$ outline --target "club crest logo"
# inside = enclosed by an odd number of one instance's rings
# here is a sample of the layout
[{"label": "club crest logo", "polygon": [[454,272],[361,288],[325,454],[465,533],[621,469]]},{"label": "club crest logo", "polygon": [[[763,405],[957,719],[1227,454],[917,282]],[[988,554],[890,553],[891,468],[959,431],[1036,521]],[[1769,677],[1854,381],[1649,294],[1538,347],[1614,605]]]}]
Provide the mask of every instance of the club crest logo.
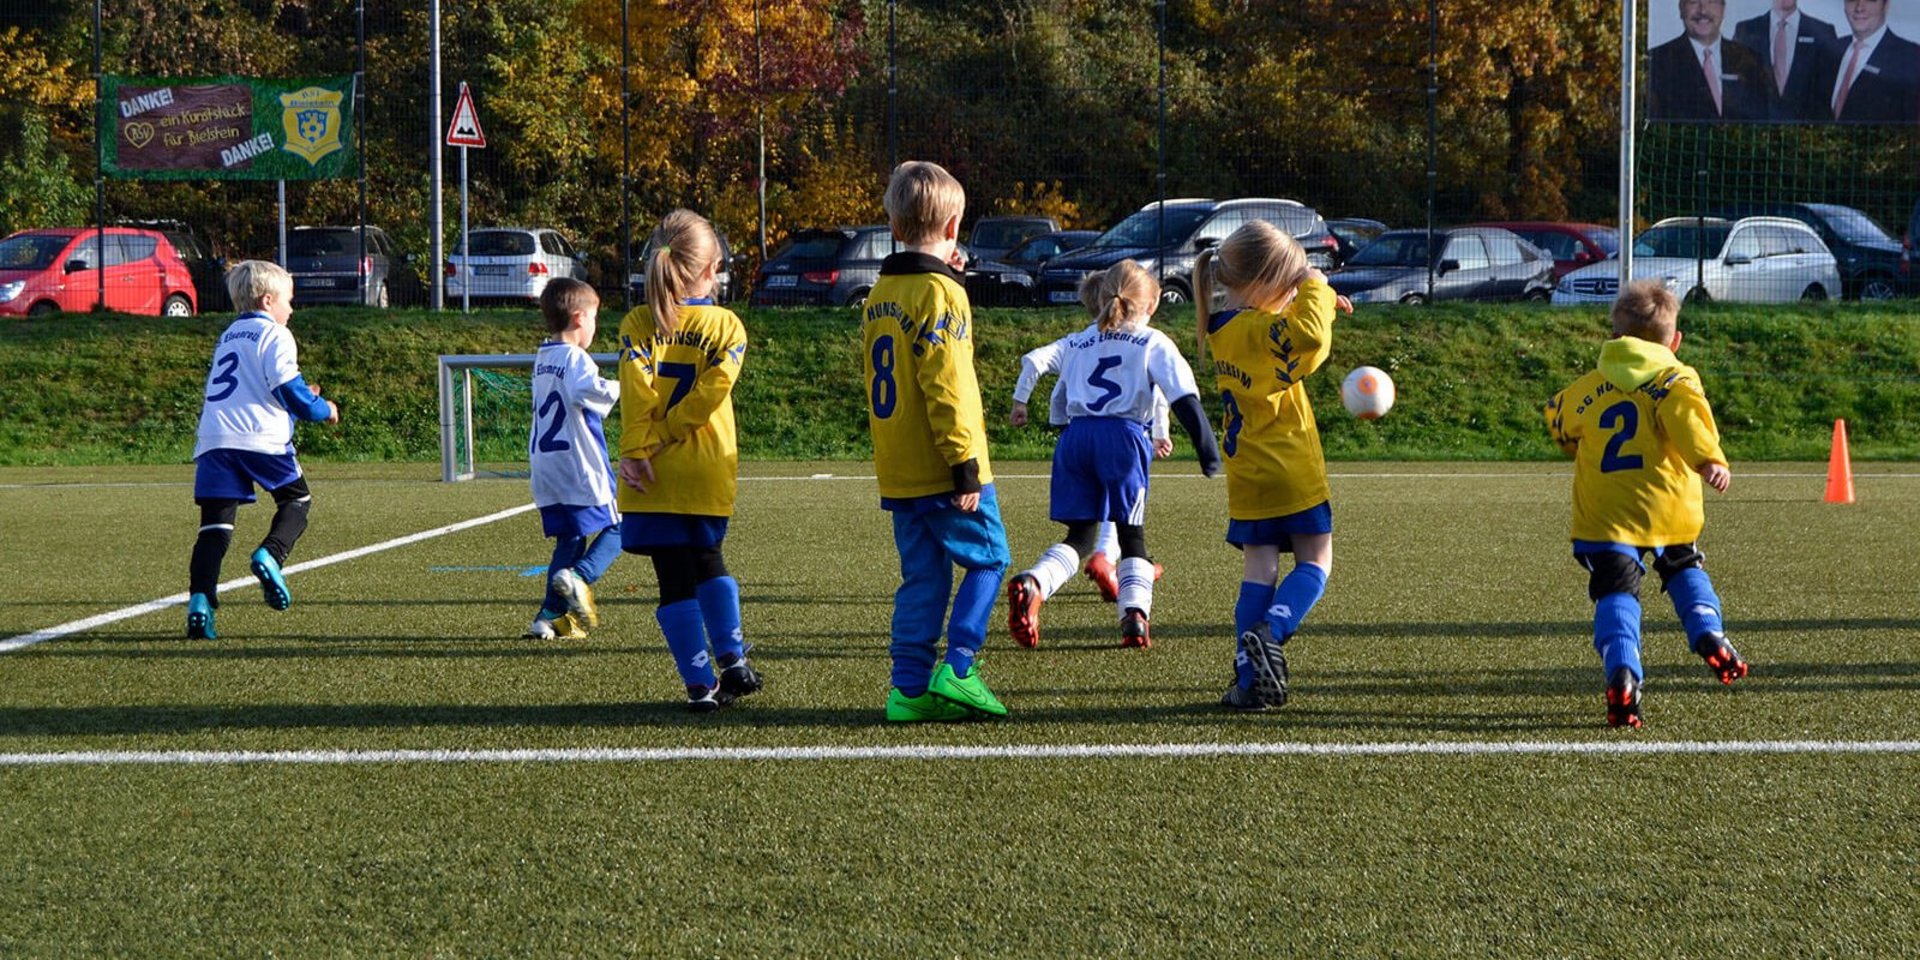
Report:
[{"label": "club crest logo", "polygon": [[283,125],[286,135],[285,150],[302,158],[312,165],[333,152],[343,148],[339,138],[342,119],[341,108],[345,93],[318,87],[309,87],[279,96],[283,109]]}]

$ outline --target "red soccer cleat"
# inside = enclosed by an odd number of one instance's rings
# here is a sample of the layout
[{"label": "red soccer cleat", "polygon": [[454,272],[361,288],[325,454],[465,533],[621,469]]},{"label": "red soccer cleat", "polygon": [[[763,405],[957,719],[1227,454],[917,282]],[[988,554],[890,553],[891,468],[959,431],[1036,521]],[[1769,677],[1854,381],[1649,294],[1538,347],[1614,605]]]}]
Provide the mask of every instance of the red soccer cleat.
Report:
[{"label": "red soccer cleat", "polygon": [[1122,644],[1122,648],[1136,648],[1145,649],[1151,647],[1151,643],[1148,619],[1144,613],[1137,609],[1129,609],[1121,620]]},{"label": "red soccer cleat", "polygon": [[1709,648],[1700,654],[1707,666],[1719,679],[1723,685],[1728,685],[1748,675],[1750,671],[1749,665],[1721,634],[1710,634],[1703,636],[1701,645]]},{"label": "red soccer cleat", "polygon": [[1610,727],[1626,726],[1638,729],[1643,725],[1641,683],[1633,677],[1630,669],[1623,666],[1616,670],[1608,685],[1605,695],[1607,707],[1607,722]]},{"label": "red soccer cleat", "polygon": [[1040,639],[1039,626],[1039,612],[1043,601],[1035,577],[1022,572],[1008,584],[1009,628],[1010,634],[1017,644],[1030,649],[1037,648]]},{"label": "red soccer cleat", "polygon": [[1118,600],[1118,585],[1115,566],[1111,559],[1103,552],[1094,552],[1084,566],[1085,574],[1097,587],[1103,600],[1110,603]]}]

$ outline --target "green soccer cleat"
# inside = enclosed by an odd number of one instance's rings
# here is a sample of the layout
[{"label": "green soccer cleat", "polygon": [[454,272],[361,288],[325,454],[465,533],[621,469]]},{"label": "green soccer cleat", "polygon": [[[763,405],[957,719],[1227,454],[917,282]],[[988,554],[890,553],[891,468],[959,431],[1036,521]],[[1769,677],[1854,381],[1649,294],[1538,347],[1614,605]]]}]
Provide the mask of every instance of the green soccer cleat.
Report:
[{"label": "green soccer cleat", "polygon": [[266,604],[273,610],[283,611],[289,608],[292,598],[283,576],[279,562],[275,560],[266,547],[260,547],[251,554],[251,571],[261,583]]},{"label": "green soccer cleat", "polygon": [[215,610],[207,594],[196,593],[191,595],[187,610],[186,635],[188,639],[212,640],[217,638],[215,627]]},{"label": "green soccer cleat", "polygon": [[929,687],[929,694],[983,714],[996,717],[1007,717],[1008,710],[991,691],[987,686],[977,663],[966,678],[959,678],[950,665],[943,663],[936,672]]},{"label": "green soccer cleat", "polygon": [[968,720],[975,716],[974,711],[960,705],[938,697],[929,692],[909,699],[895,687],[890,692],[886,706],[886,719],[890,722],[900,723],[921,722],[951,722]]}]

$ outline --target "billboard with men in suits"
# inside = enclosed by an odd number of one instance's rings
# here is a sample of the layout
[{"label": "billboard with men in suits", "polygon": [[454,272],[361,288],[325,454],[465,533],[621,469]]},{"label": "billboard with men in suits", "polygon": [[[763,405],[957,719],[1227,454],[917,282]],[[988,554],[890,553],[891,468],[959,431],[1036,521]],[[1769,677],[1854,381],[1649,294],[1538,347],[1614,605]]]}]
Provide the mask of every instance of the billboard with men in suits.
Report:
[{"label": "billboard with men in suits", "polygon": [[1648,59],[1643,78],[1649,120],[1691,122],[1920,124],[1920,17],[1920,0],[1649,0]]}]

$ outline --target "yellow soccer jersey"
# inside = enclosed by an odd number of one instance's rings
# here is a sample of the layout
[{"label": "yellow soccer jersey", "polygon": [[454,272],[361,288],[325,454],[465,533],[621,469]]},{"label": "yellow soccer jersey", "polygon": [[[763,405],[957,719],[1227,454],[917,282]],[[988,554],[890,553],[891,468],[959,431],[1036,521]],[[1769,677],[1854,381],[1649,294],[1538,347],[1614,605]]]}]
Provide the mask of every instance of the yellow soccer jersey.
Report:
[{"label": "yellow soccer jersey", "polygon": [[1323,279],[1303,282],[1293,302],[1280,314],[1250,309],[1213,316],[1207,338],[1223,409],[1220,439],[1226,467],[1229,515],[1234,520],[1266,520],[1309,509],[1329,499],[1324,456],[1315,418],[1303,383],[1329,356],[1336,295]]},{"label": "yellow soccer jersey", "polygon": [[984,417],[973,361],[972,320],[968,296],[949,268],[931,256],[909,252],[888,257],[865,305],[862,332],[867,403],[879,488],[883,498],[907,499],[955,491],[954,466],[975,460],[981,485],[992,482]]},{"label": "yellow soccer jersey", "polygon": [[677,330],[665,335],[656,329],[650,309],[644,306],[631,310],[621,322],[619,372],[623,426],[619,454],[624,458],[651,458],[658,482],[646,494],[621,483],[617,496],[620,511],[731,517],[736,496],[738,451],[731,391],[740,374],[747,342],[740,318],[727,309],[708,305],[685,305],[679,309]]},{"label": "yellow soccer jersey", "polygon": [[1695,541],[1703,527],[1702,482],[1696,470],[1708,462],[1726,463],[1713,417],[1696,370],[1679,362],[1665,346],[1631,337],[1610,339],[1603,347],[1599,366],[1556,395],[1544,410],[1549,430],[1560,447],[1575,459],[1572,538],[1654,548]]}]

